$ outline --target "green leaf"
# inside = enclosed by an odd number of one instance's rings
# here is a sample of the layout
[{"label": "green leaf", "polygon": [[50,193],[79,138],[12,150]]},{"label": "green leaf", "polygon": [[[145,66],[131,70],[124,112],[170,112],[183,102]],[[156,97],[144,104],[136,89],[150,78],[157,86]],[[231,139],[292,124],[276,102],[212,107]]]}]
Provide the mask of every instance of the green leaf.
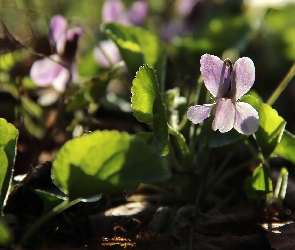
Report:
[{"label": "green leaf", "polygon": [[260,166],[256,168],[253,174],[252,182],[252,186],[255,191],[266,194],[272,192],[272,185],[271,174],[269,168],[262,166]]},{"label": "green leaf", "polygon": [[255,98],[251,96],[244,96],[241,100],[248,103],[254,107],[259,114],[259,126],[258,130],[255,134],[257,142],[265,159],[268,159],[280,141],[285,128],[286,122],[283,118],[278,115],[277,111],[270,106]]},{"label": "green leaf", "polygon": [[0,222],[0,244],[3,245],[8,244],[13,241],[12,233],[11,232],[7,226],[1,221]]},{"label": "green leaf", "polygon": [[148,31],[143,29],[143,28],[131,26],[125,26],[115,23],[106,23],[102,26],[106,33],[117,45],[120,51],[122,57],[126,64],[131,75],[134,76],[140,66],[144,64],[148,64],[156,70],[157,76],[161,85],[163,84],[164,78],[166,55],[166,50],[164,44],[154,35]]},{"label": "green leaf", "polygon": [[131,100],[132,102],[132,107],[134,115],[140,122],[151,123],[153,122],[153,113],[154,105],[156,97],[160,95],[160,92],[158,83],[157,78],[153,69],[147,65],[145,65],[140,67],[133,81],[132,90],[131,88],[132,96]]},{"label": "green leaf", "polygon": [[169,148],[168,144],[164,144],[156,138],[152,132],[142,132],[135,134],[135,137],[140,140],[144,142],[146,145],[150,147],[152,151],[153,151],[159,155],[165,156],[166,155],[169,153]]},{"label": "green leaf", "polygon": [[154,70],[147,65],[145,65],[140,67],[133,82],[132,89],[131,88],[132,96],[131,100],[132,104],[133,114],[139,121],[149,123],[153,123],[154,136],[162,145],[162,150],[168,142],[168,129],[166,117],[166,110],[161,97],[156,75]]},{"label": "green leaf", "polygon": [[87,198],[101,194],[112,194],[122,192],[127,189],[135,187],[141,183],[150,183],[159,182],[167,179],[171,176],[163,160],[146,145],[141,141],[126,133],[120,133],[117,131],[97,131],[90,134],[68,141],[61,149],[54,160],[52,174],[54,182],[68,195],[70,200],[78,198]]},{"label": "green leaf", "polygon": [[[220,133],[216,131],[212,131],[211,133],[210,142],[210,148],[215,148],[231,144],[242,139],[246,137],[245,135],[241,134],[234,130],[232,130],[226,133]],[[201,136],[204,137],[205,137],[205,135]]]},{"label": "green leaf", "polygon": [[12,124],[8,123],[4,119],[0,118],[0,183],[1,187],[0,200],[0,208],[2,212],[2,210],[3,204],[8,191],[12,176],[15,158],[16,152],[16,146],[18,135],[18,131]]},{"label": "green leaf", "polygon": [[295,156],[294,152],[295,144],[295,135],[286,130],[284,132],[281,140],[275,149],[273,154],[276,155],[277,155],[295,164]]}]

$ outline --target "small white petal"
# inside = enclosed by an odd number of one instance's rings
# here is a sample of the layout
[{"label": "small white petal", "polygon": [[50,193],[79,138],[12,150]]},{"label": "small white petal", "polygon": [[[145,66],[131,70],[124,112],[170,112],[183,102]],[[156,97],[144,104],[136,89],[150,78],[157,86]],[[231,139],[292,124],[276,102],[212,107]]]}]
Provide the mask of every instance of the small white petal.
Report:
[{"label": "small white petal", "polygon": [[234,124],[235,110],[234,104],[233,104],[231,99],[219,98],[216,104],[216,112],[215,117],[213,121],[212,128],[214,131],[218,130],[222,133],[228,132],[232,129]]},{"label": "small white petal", "polygon": [[204,105],[199,105],[191,106],[187,112],[187,118],[195,124],[201,123],[204,120],[208,117],[209,117],[212,109],[214,105],[215,104],[206,104]]},{"label": "small white petal", "polygon": [[235,113],[235,117],[234,128],[240,133],[248,135],[255,133],[258,130],[259,124],[258,118],[259,119],[258,113],[250,104],[242,102],[237,102],[235,105],[236,112]]}]

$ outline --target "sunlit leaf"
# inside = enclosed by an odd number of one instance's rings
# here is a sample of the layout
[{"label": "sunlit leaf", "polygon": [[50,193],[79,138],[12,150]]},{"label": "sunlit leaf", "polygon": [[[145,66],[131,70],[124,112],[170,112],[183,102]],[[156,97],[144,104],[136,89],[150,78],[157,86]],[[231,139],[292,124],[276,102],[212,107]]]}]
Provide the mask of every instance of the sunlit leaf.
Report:
[{"label": "sunlit leaf", "polygon": [[252,186],[255,191],[257,191],[261,192],[265,194],[272,192],[272,183],[270,169],[264,166],[260,166],[256,168],[253,174],[252,182]]},{"label": "sunlit leaf", "polygon": [[275,149],[273,154],[281,157],[286,159],[295,164],[295,156],[294,152],[295,146],[295,135],[286,130],[285,130],[281,139],[281,140]]},{"label": "sunlit leaf", "polygon": [[2,211],[2,207],[11,181],[16,152],[16,146],[18,135],[18,131],[12,124],[8,123],[4,119],[0,118],[0,174],[0,183],[1,187],[0,200],[0,208]]},{"label": "sunlit leaf", "polygon": [[53,163],[53,180],[64,192],[68,194],[70,200],[78,198],[86,198],[103,194],[109,194],[120,193],[127,189],[136,187],[141,183],[150,183],[159,182],[167,179],[171,176],[163,160],[146,145],[141,141],[126,133],[120,133],[117,131],[96,131],[96,132],[68,141],[61,149],[57,155]]},{"label": "sunlit leaf", "polygon": [[147,64],[156,70],[157,77],[161,86],[164,80],[165,63],[166,57],[165,47],[163,43],[154,35],[148,31],[143,29],[144,28],[129,26],[124,26],[117,23],[106,23],[102,26],[106,33],[117,45],[120,51],[121,55],[127,66],[129,70],[131,75],[134,76],[140,66],[144,64]]},{"label": "sunlit leaf", "polygon": [[132,96],[132,107],[134,115],[139,121],[147,123],[153,123],[153,109],[155,104],[156,96],[160,96],[160,92],[158,83],[157,78],[153,69],[147,65],[140,67],[138,73],[137,71],[136,76],[133,81],[132,90],[131,88]]},{"label": "sunlit leaf", "polygon": [[282,117],[278,115],[277,111],[270,106],[255,98],[251,96],[244,96],[241,100],[248,103],[254,107],[258,111],[259,115],[259,129],[255,134],[258,144],[265,159],[268,159],[280,141],[285,128],[286,122]]},{"label": "sunlit leaf", "polygon": [[168,130],[166,116],[166,110],[161,97],[158,83],[156,75],[154,70],[147,65],[141,66],[134,79],[131,91],[132,93],[132,109],[134,115],[139,121],[149,123],[153,123],[154,136],[161,143],[163,147],[167,144],[168,138]]}]

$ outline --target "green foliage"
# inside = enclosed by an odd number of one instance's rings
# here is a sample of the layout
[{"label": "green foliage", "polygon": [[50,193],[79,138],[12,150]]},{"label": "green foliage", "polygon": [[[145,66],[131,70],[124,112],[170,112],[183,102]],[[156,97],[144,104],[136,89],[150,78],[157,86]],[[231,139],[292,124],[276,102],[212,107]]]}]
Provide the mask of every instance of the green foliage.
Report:
[{"label": "green foliage", "polygon": [[255,134],[258,144],[265,159],[268,159],[280,141],[285,128],[286,123],[284,119],[278,115],[277,111],[270,106],[255,98],[251,96],[244,96],[241,100],[250,104],[256,109],[259,114],[259,129]]},{"label": "green foliage", "polygon": [[91,104],[96,103],[98,103],[100,98],[104,95],[108,84],[110,80],[114,75],[115,71],[109,71],[111,72],[102,73],[98,75],[93,77],[82,84],[81,88],[78,89],[78,88],[71,90],[68,94],[66,109],[69,112],[75,110],[79,108],[86,107]]},{"label": "green foliage", "polygon": [[26,127],[30,134],[39,139],[43,138],[45,135],[46,131],[44,119],[44,115],[43,110],[40,105],[39,105],[26,96],[21,95],[23,96],[20,96],[21,102],[23,109],[23,120]]},{"label": "green foliage", "polygon": [[241,134],[234,130],[232,130],[227,133],[221,133],[217,131],[212,131],[211,134],[212,132],[210,139],[210,144],[209,144],[211,148],[216,148],[234,143],[235,142],[241,140],[246,137],[245,135]]},{"label": "green foliage", "polygon": [[134,116],[141,122],[149,123],[153,123],[154,138],[149,138],[150,144],[155,146],[153,147],[159,148],[155,151],[161,151],[167,145],[168,139],[168,130],[166,116],[166,110],[162,100],[156,74],[154,70],[147,65],[145,65],[140,67],[133,81],[132,90],[131,88],[132,96],[131,100],[132,102],[132,108]]},{"label": "green foliage", "polygon": [[281,139],[281,140],[277,146],[274,151],[274,154],[286,159],[295,164],[295,156],[294,152],[295,144],[295,136],[291,133],[289,131],[285,130]]},{"label": "green foliage", "polygon": [[274,197],[278,198],[281,202],[285,197],[288,183],[288,170],[284,167],[283,167],[280,172],[276,185],[276,187],[274,193]]},{"label": "green foliage", "polygon": [[1,245],[8,244],[13,240],[12,234],[8,227],[1,221],[0,222],[0,243]]},{"label": "green foliage", "polygon": [[130,26],[125,26],[115,23],[106,23],[102,26],[106,33],[117,45],[120,51],[121,55],[127,66],[131,76],[134,76],[138,69],[141,65],[146,64],[155,69],[159,83],[162,87],[164,79],[165,66],[166,54],[164,44],[158,39],[159,38],[143,28]]},{"label": "green foliage", "polygon": [[12,176],[15,158],[16,152],[16,146],[18,135],[18,131],[12,124],[8,123],[4,119],[0,118],[0,183],[1,187],[0,200],[0,208],[2,211],[3,204],[8,191]]},{"label": "green foliage", "polygon": [[67,194],[70,200],[78,198],[88,198],[102,194],[109,194],[120,193],[127,189],[136,187],[141,183],[152,183],[162,181],[168,179],[170,175],[163,160],[147,146],[143,142],[128,134],[115,131],[95,131],[97,132],[68,141],[61,149],[54,160],[52,173],[54,182]]},{"label": "green foliage", "polygon": [[254,190],[260,192],[260,193],[264,193],[266,194],[272,192],[272,183],[270,170],[268,167],[262,166],[260,166],[256,168],[253,174],[252,182],[252,186]]}]

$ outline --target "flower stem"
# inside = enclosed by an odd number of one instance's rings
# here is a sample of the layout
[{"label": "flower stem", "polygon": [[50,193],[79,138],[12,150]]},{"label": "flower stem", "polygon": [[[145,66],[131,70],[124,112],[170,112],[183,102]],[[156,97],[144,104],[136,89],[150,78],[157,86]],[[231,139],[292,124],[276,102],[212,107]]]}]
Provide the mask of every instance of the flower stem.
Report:
[{"label": "flower stem", "polygon": [[173,128],[168,124],[167,123],[168,127],[168,132],[169,134],[174,136],[177,140],[180,146],[181,151],[183,156],[185,160],[185,163],[189,163],[188,159],[189,159],[190,154],[189,149],[186,143],[186,140],[182,134],[178,131]]},{"label": "flower stem", "polygon": [[277,87],[276,89],[269,98],[266,103],[271,106],[272,106],[277,99],[283,91],[287,86],[293,77],[294,77],[295,73],[295,62],[294,62],[289,71],[281,82]]},{"label": "flower stem", "polygon": [[46,214],[41,217],[32,225],[21,239],[19,244],[23,246],[33,235],[44,223],[58,214],[64,211],[68,208],[76,204],[82,200],[80,198],[70,202],[67,200],[64,201],[59,204]]}]

